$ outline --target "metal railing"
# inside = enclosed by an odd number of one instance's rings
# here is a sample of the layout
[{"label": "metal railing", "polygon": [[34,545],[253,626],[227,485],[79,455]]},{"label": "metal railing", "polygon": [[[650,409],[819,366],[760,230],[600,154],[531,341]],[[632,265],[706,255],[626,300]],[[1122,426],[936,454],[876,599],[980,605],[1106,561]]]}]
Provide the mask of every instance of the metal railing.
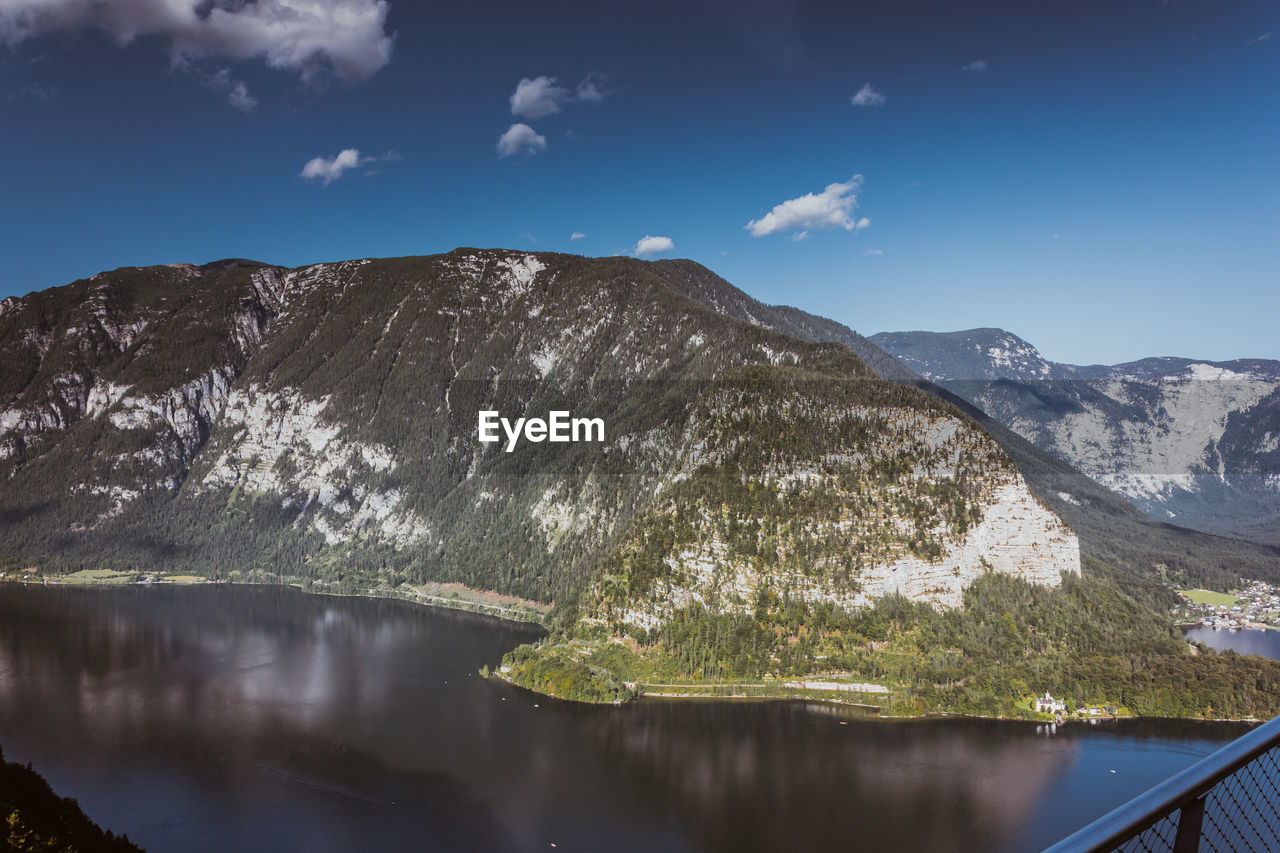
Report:
[{"label": "metal railing", "polygon": [[1044,853],[1076,853],[1114,851],[1129,853],[1183,853],[1245,851],[1264,853],[1280,850],[1280,716],[1243,736],[1047,849]]}]

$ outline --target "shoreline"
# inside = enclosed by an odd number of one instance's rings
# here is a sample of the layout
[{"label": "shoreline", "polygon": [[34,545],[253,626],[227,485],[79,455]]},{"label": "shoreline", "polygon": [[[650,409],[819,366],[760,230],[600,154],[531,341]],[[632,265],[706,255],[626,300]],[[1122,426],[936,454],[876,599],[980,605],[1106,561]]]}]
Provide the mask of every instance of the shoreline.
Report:
[{"label": "shoreline", "polygon": [[1253,623],[1235,628],[1210,626],[1198,622],[1196,623],[1175,623],[1175,626],[1184,631],[1184,633],[1197,629],[1216,631],[1222,631],[1230,633],[1253,630],[1260,631],[1280,631],[1280,625],[1274,625],[1262,623]]},{"label": "shoreline", "polygon": [[[246,587],[288,587],[304,594],[349,598],[375,598],[400,600],[435,609],[467,612],[515,624],[535,626],[546,629],[546,622],[529,614],[492,604],[418,593],[404,594],[395,589],[340,592],[304,588],[301,584],[254,581],[171,581],[89,582],[65,583],[28,580],[0,577],[0,584],[19,586],[106,588],[130,586],[151,587],[239,586]],[[1039,725],[1124,720],[1184,720],[1205,723],[1260,723],[1265,721],[1255,718],[1214,718],[1128,715],[1124,716],[1070,717],[1059,723],[1052,719],[981,715],[947,711],[931,711],[918,715],[894,715],[880,713],[880,706],[848,701],[837,698],[779,694],[747,695],[719,695],[711,693],[640,693],[626,702],[604,703],[575,703],[593,705],[623,705],[643,699],[661,699],[679,701],[772,701],[815,702],[827,705],[873,711],[866,719],[893,721],[925,720],[955,717],[959,718],[1034,723]],[[576,701],[537,691],[519,684],[494,669],[487,676],[536,695],[564,702]],[[704,685],[690,684],[690,688]]]},{"label": "shoreline", "polygon": [[[581,702],[542,692],[519,684],[497,669],[492,669],[484,678],[496,680],[536,696],[561,702],[598,707],[618,707],[646,700],[656,700],[702,702],[713,701],[736,702],[792,702],[819,703],[837,708],[852,708],[871,712],[860,718],[870,720],[911,722],[949,718],[998,721],[1043,725],[1092,724],[1107,722],[1138,720],[1162,720],[1185,721],[1207,724],[1232,723],[1260,724],[1267,721],[1256,718],[1219,718],[1123,715],[1088,717],[1069,717],[1060,721],[1045,719],[996,715],[992,716],[950,711],[931,711],[917,715],[885,714],[880,712],[881,706],[847,701],[836,698],[776,694],[752,696],[738,695],[648,693],[641,691],[630,700],[614,702]],[[644,683],[638,683],[636,687],[643,688]]]},{"label": "shoreline", "polygon": [[[199,587],[203,586],[292,588],[304,594],[337,597],[401,600],[436,609],[459,611],[482,615],[509,623],[546,628],[545,615],[535,615],[536,611],[505,607],[487,602],[427,594],[416,591],[402,592],[396,588],[341,592],[303,587],[300,583],[273,583],[262,581],[199,580],[195,581],[135,581],[121,582],[99,581],[80,581],[64,584],[58,576],[37,581],[18,578],[0,578],[0,584],[11,584],[17,586],[106,589],[125,587]],[[469,590],[478,594],[484,591]]]}]

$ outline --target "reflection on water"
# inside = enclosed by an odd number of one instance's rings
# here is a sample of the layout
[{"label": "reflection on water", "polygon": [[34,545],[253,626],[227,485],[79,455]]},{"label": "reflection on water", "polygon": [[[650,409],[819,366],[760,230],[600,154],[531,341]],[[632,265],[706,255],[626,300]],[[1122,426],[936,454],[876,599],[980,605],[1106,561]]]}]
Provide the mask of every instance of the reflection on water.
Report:
[{"label": "reflection on water", "polygon": [[1197,627],[1186,632],[1187,638],[1204,644],[1218,651],[1232,650],[1242,654],[1255,654],[1280,660],[1280,630],[1255,629],[1228,630]]},{"label": "reflection on water", "polygon": [[624,719],[614,715],[589,721],[588,734],[624,764],[638,768],[665,797],[697,806],[692,824],[698,845],[706,849],[821,849],[865,845],[866,849],[971,850],[997,847],[1043,795],[1046,786],[1073,759],[1071,743],[1028,739],[1026,726],[949,721],[933,722],[840,721],[798,703],[765,708],[758,704],[674,705],[655,699]]},{"label": "reflection on water", "polygon": [[154,850],[311,849],[548,850],[731,850],[906,849],[930,851],[1024,849],[1042,847],[1208,752],[1243,728],[1151,721],[1062,727],[1052,738],[1025,724],[970,720],[870,721],[850,710],[806,703],[641,701],[625,707],[588,707],[556,702],[477,677],[476,669],[537,634],[534,629],[397,602],[317,597],[275,588],[135,588],[92,590],[0,586],[0,743],[12,759],[33,762],[59,790],[77,797],[90,815]]}]

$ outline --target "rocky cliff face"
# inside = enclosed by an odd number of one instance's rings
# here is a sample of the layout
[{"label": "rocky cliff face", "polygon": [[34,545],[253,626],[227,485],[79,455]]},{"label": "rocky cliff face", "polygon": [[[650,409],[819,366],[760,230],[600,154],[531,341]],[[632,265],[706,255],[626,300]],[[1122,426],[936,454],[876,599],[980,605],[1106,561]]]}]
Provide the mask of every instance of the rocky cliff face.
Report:
[{"label": "rocky cliff face", "polygon": [[[1006,573],[1038,585],[1057,586],[1065,574],[1080,574],[1080,548],[1075,535],[1033,496],[1001,448],[975,425],[932,399],[883,383],[834,383],[786,374],[779,376],[732,377],[703,395],[678,445],[698,448],[694,465],[677,466],[675,476],[661,482],[657,500],[598,571],[581,601],[582,627],[601,626],[613,635],[644,636],[689,613],[763,615],[784,606],[860,608],[893,593],[940,608],[960,606],[964,589],[987,572]],[[789,429],[795,437],[781,442],[775,437]]]},{"label": "rocky cliff face", "polygon": [[960,606],[964,589],[985,572],[993,571],[1045,586],[1058,586],[1064,573],[1078,575],[1080,571],[1080,552],[1077,537],[1063,522],[1032,495],[1020,476],[995,490],[992,501],[984,508],[982,521],[949,547],[939,560],[931,562],[915,557],[902,558],[882,569],[872,570],[863,582],[861,595],[866,602],[891,593],[944,606]]},{"label": "rocky cliff face", "polygon": [[152,493],[173,496],[215,426],[229,391],[279,312],[283,296],[277,270],[247,267],[219,269],[174,265],[104,274],[60,288],[9,301],[0,322],[0,407],[0,473],[14,490],[7,503],[19,514],[31,507],[61,504],[75,517],[71,530],[85,530],[121,513],[125,505]]},{"label": "rocky cliff face", "polygon": [[[0,321],[0,464],[4,559],[50,565],[180,568],[226,577],[280,576],[322,586],[394,586],[405,581],[450,581],[565,605],[591,589],[601,605],[659,619],[664,609],[694,598],[733,608],[751,607],[762,589],[855,607],[890,591],[952,607],[966,584],[984,571],[1006,572],[1047,585],[1080,568],[1078,547],[1063,523],[1030,495],[1009,458],[970,419],[924,393],[880,380],[849,348],[886,360],[874,346],[835,323],[760,304],[693,264],[460,249],[445,256],[324,264],[288,270],[243,261],[122,270],[4,303]],[[607,422],[603,443],[524,443],[512,452],[477,440],[477,412],[485,408],[515,417],[565,410]],[[609,566],[632,579],[630,592],[610,591]]]},{"label": "rocky cliff face", "polygon": [[1212,532],[1243,535],[1262,541],[1280,542],[1280,366],[1278,362],[1255,359],[1218,363],[1179,358],[1155,358],[1114,366],[1077,366],[1047,362],[1030,344],[1002,330],[982,329],[946,334],[915,332],[881,334],[872,339],[918,372],[969,401],[1043,449],[1075,465],[1098,482],[1122,494],[1155,519]]}]

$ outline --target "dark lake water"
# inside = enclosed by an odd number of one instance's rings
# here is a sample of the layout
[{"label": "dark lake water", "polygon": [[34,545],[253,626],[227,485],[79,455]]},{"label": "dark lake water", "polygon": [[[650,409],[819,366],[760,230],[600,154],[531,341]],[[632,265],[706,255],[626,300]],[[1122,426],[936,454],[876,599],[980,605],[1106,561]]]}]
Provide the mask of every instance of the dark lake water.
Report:
[{"label": "dark lake water", "polygon": [[0,743],[9,759],[32,763],[61,794],[75,796],[91,818],[155,851],[548,850],[905,850],[922,851],[1033,850],[1049,844],[1246,731],[1243,725],[1164,721],[1125,721],[1065,726],[1051,736],[1035,724],[974,720],[878,721],[817,704],[653,700],[600,709],[556,702],[475,675],[534,631],[489,619],[398,602],[309,596],[293,590],[243,587],[68,589],[0,585]]}]

